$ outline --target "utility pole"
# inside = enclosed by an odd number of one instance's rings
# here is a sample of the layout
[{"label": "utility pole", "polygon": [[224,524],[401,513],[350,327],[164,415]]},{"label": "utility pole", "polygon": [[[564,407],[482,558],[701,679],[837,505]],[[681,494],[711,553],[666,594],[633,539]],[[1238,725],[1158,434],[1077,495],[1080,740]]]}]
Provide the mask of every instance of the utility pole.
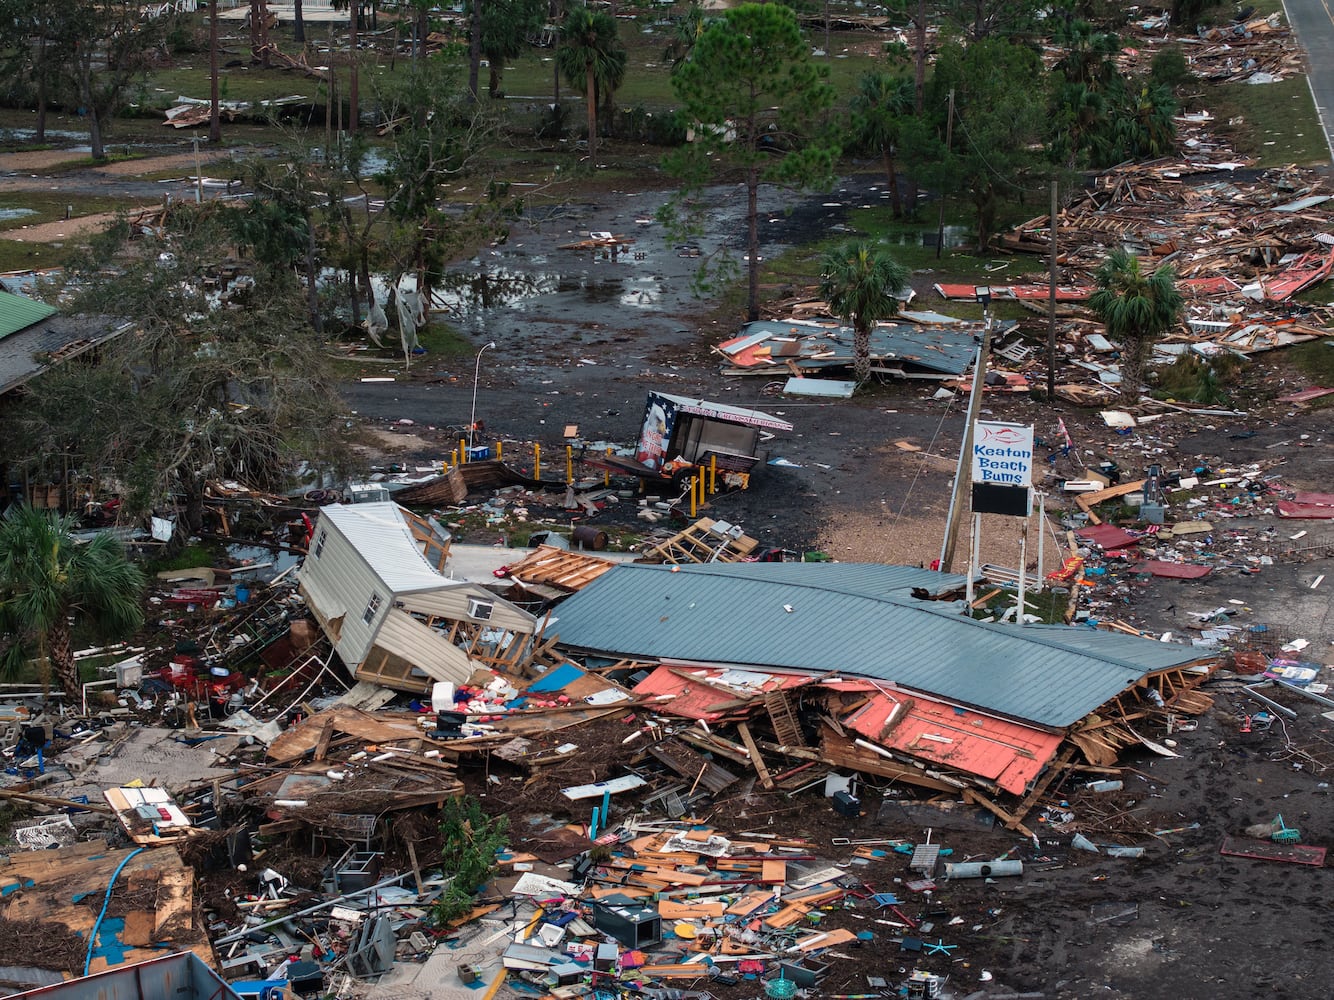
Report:
[{"label": "utility pole", "polygon": [[975,423],[980,410],[991,341],[991,327],[989,307],[984,306],[985,316],[984,329],[974,369],[963,441],[960,449],[939,566],[939,572],[949,572],[954,558],[958,522],[963,505],[963,493],[969,483],[971,475],[971,455]]},{"label": "utility pole", "polygon": [[1049,281],[1049,321],[1047,351],[1048,356],[1047,397],[1049,402],[1053,402],[1055,398],[1056,336],[1056,300],[1057,285],[1058,181],[1052,181],[1050,188],[1050,242]]},{"label": "utility pole", "polygon": [[350,62],[350,103],[347,133],[355,134],[358,128],[359,112],[359,22],[362,8],[360,0],[351,0],[350,6],[351,12],[349,36]]},{"label": "utility pole", "polygon": [[221,141],[219,78],[219,41],[218,4],[217,0],[211,0],[209,25],[210,39],[210,100],[209,143],[218,145]]},{"label": "utility pole", "polygon": [[[952,149],[952,134],[954,114],[955,91],[951,87],[948,96],[946,147],[947,155]],[[940,259],[942,255],[943,243],[943,233],[945,214],[945,195],[942,190],[939,194],[940,203],[939,207],[936,258]]]}]

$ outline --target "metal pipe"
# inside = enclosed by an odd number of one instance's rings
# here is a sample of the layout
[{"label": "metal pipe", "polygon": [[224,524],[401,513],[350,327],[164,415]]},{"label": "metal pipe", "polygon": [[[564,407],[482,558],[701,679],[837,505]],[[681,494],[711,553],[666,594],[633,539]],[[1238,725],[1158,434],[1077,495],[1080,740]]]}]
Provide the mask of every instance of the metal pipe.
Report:
[{"label": "metal pipe", "polygon": [[382,881],[365,889],[341,895],[311,907],[226,935],[214,941],[215,946],[226,944],[240,939],[255,931],[263,930],[334,906],[350,898],[401,882],[414,875],[410,871]]},{"label": "metal pipe", "polygon": [[1248,688],[1241,690],[1243,694],[1253,699],[1266,705],[1284,715],[1292,719],[1298,718],[1296,712]]},{"label": "metal pipe", "polygon": [[1329,707],[1334,708],[1334,701],[1312,693],[1304,689],[1290,683],[1277,678],[1272,678],[1273,682],[1277,684],[1282,688],[1290,690],[1318,703]]},{"label": "metal pipe", "polygon": [[1018,860],[994,860],[985,862],[945,863],[944,868],[944,878],[949,879],[972,878],[985,878],[1005,876],[1023,876],[1023,862]]}]

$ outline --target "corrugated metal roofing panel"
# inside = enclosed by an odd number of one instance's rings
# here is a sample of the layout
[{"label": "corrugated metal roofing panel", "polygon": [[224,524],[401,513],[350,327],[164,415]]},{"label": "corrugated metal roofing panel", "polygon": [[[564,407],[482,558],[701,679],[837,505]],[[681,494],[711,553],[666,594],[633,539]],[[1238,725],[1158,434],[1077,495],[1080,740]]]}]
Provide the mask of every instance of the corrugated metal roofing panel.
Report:
[{"label": "corrugated metal roofing panel", "polygon": [[5,291],[0,291],[0,339],[27,328],[49,317],[57,312],[56,307]]},{"label": "corrugated metal roofing panel", "polygon": [[966,586],[965,575],[944,573],[917,567],[870,563],[823,562],[819,563],[785,562],[757,563],[738,562],[680,565],[680,573],[713,575],[782,583],[789,586],[813,586],[845,594],[856,594],[868,597],[899,596],[910,597],[912,589],[919,588],[932,595],[961,590]]},{"label": "corrugated metal roofing panel", "polygon": [[363,557],[379,579],[396,594],[435,589],[452,585],[467,586],[444,578],[426,561],[397,505],[391,502],[347,505],[337,504],[321,507],[320,517],[333,523]]},{"label": "corrugated metal roofing panel", "polygon": [[782,390],[785,395],[809,396],[807,397],[851,398],[856,388],[856,382],[849,380],[842,380],[796,377],[789,377]]},{"label": "corrugated metal roofing panel", "polygon": [[[673,567],[621,564],[561,605],[553,628],[568,647],[631,656],[819,671],[837,671],[887,680],[964,704],[1050,727],[1066,727],[1126,689],[1150,671],[1200,660],[1199,651],[1183,646],[1064,626],[1019,626],[978,622],[955,611],[893,596],[872,596],[795,576],[797,569],[821,570],[831,564],[732,564],[730,566]],[[752,566],[757,571],[787,566],[779,575],[750,576],[735,567]]]},{"label": "corrugated metal roofing panel", "polygon": [[764,692],[796,687],[811,681],[810,677],[797,674],[762,674],[751,687],[734,687],[725,683],[728,670],[663,664],[632,689],[636,697],[670,696],[670,701],[659,706],[662,710],[681,717],[717,721],[728,713],[713,706]]},{"label": "corrugated metal roofing panel", "polygon": [[955,707],[913,693],[898,690],[873,694],[868,702],[841,722],[870,740],[923,760],[986,778],[1012,794],[1022,794],[1056,753],[1064,736]]},{"label": "corrugated metal roofing panel", "polygon": [[[957,376],[969,369],[975,357],[974,335],[981,325],[971,320],[954,328],[936,327],[930,328],[907,323],[880,323],[871,333],[871,355],[882,360],[909,361],[927,370]],[[758,351],[768,340],[789,339],[793,337],[818,337],[822,349],[834,352],[831,364],[846,365],[852,357],[853,328],[831,323],[815,323],[799,321],[770,321],[760,320],[746,324],[737,338],[725,342],[720,348],[742,366],[758,364]],[[807,357],[802,367],[811,367],[815,362]]]}]

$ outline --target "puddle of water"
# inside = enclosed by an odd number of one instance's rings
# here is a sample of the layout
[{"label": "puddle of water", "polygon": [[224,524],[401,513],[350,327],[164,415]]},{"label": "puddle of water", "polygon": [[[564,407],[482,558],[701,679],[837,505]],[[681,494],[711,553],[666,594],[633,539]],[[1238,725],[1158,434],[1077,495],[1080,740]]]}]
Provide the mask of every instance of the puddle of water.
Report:
[{"label": "puddle of water", "polygon": [[[0,132],[0,142],[31,143],[35,141],[36,134],[35,129],[27,128],[2,128]],[[53,129],[49,128],[45,130],[45,142],[56,140],[81,142],[88,143],[88,134],[86,130],[80,131]],[[90,147],[85,145],[76,151],[90,151]]]},{"label": "puddle of water", "polygon": [[237,581],[256,580],[267,582],[298,563],[301,557],[294,553],[262,546],[234,544],[226,547],[227,555],[244,565],[254,565],[263,567],[252,571],[241,568],[233,570],[234,577]]},{"label": "puddle of water", "polygon": [[[920,230],[915,233],[907,232],[884,238],[889,245],[908,246],[933,247],[937,246],[937,230],[933,228],[928,230]],[[943,247],[953,248],[965,245],[973,238],[973,232],[968,226],[944,226],[943,237]]]},{"label": "puddle of water", "polygon": [[0,221],[10,221],[37,214],[35,210],[23,208],[0,208]]},{"label": "puddle of water", "polygon": [[621,304],[637,308],[649,308],[657,304],[661,299],[661,282],[657,278],[649,276],[627,280],[625,289],[620,298]]},{"label": "puddle of water", "polygon": [[613,277],[589,277],[546,272],[491,271],[482,273],[449,273],[439,280],[433,288],[432,308],[476,321],[482,311],[500,308],[523,312],[535,301],[553,295],[570,296],[585,304],[617,303],[639,308],[649,308],[661,299],[661,281],[655,276]]}]

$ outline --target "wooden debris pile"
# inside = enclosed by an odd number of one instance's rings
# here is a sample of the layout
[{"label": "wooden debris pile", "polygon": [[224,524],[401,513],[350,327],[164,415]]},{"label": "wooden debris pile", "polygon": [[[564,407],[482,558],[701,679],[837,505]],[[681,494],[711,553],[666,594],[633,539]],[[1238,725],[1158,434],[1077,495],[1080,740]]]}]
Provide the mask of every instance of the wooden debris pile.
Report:
[{"label": "wooden debris pile", "polygon": [[1123,72],[1146,76],[1158,51],[1170,45],[1179,46],[1187,59],[1191,73],[1197,78],[1215,83],[1247,82],[1264,83],[1304,71],[1305,60],[1298,41],[1280,13],[1275,12],[1266,16],[1201,28],[1196,35],[1177,36],[1171,35],[1166,15],[1130,23],[1125,30],[1134,43],[1123,47],[1118,62]]},{"label": "wooden debris pile", "polygon": [[[1113,248],[1127,247],[1151,267],[1170,263],[1178,274],[1182,291],[1194,299],[1243,299],[1263,303],[1279,303],[1328,276],[1334,260],[1328,229],[1328,212],[1319,207],[1334,197],[1325,181],[1313,172],[1294,168],[1267,171],[1254,181],[1225,178],[1189,183],[1185,175],[1217,168],[1212,160],[1161,160],[1112,168],[1058,215],[1058,258],[1067,280],[1090,285],[1092,275]],[[1044,215],[1019,225],[1013,233],[999,237],[999,245],[1019,252],[1048,253],[1050,245],[1050,216]]]}]

